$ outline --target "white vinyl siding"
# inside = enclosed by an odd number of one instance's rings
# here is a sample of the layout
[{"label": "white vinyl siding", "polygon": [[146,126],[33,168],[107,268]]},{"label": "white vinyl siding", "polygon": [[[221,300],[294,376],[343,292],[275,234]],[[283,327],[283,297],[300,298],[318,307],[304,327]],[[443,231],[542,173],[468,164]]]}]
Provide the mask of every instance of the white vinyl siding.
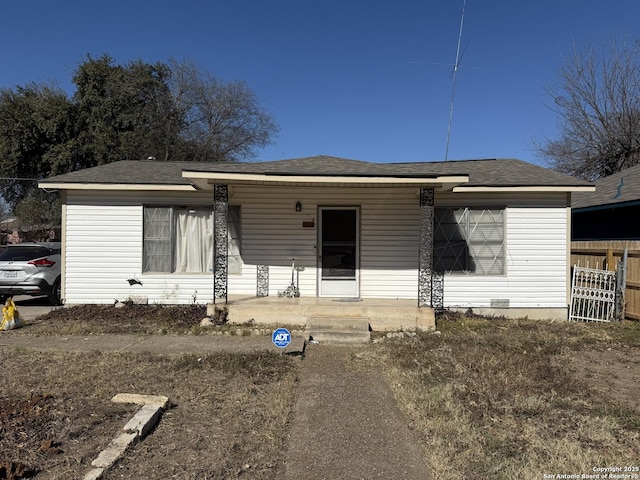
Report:
[{"label": "white vinyl siding", "polygon": [[444,302],[446,307],[488,307],[508,301],[509,308],[566,308],[567,254],[567,211],[566,207],[550,208],[527,208],[509,207],[506,211],[506,242],[505,247],[506,275],[497,277],[470,275],[445,275],[444,284]]},{"label": "white vinyl siding", "polygon": [[408,299],[417,298],[417,262],[419,246],[419,199],[416,189],[386,190],[377,195],[373,193],[369,202],[363,205],[361,212],[361,297]]},{"label": "white vinyl siding", "polygon": [[[304,268],[299,274],[301,296],[316,297],[317,290],[318,207],[358,207],[360,212],[360,296],[364,298],[393,298],[416,299],[418,290],[419,198],[417,187],[406,188],[231,185],[229,203],[241,207],[242,266],[240,274],[228,275],[228,296],[256,296],[257,265],[269,265],[269,296],[275,296],[291,282],[291,265],[294,258],[296,265]],[[108,303],[134,295],[146,295],[150,302],[171,303],[212,302],[214,277],[209,273],[143,273],[143,206],[189,205],[212,206],[213,192],[146,192],[68,191],[67,196],[65,227],[66,255],[65,262],[65,299],[67,303]],[[449,207],[504,205],[505,238],[504,251],[505,274],[496,276],[468,275],[445,275],[444,302],[447,307],[490,307],[493,302],[507,300],[510,307],[549,308],[566,307],[567,255],[567,212],[565,195],[527,193],[523,194],[449,194],[436,194],[436,206]],[[143,284],[129,286],[129,278],[139,279]],[[303,211],[295,212],[298,200]]]},{"label": "white vinyl siding", "polygon": [[[112,303],[116,300],[123,300],[132,295],[145,295],[151,303],[192,303],[195,298],[198,303],[210,302],[213,297],[213,282],[211,273],[187,273],[181,274],[143,273],[143,204],[212,205],[212,193],[140,192],[102,192],[68,191],[65,224],[65,302],[69,304],[90,303]],[[130,286],[127,280],[132,278],[141,281],[142,285],[135,284]]]},{"label": "white vinyl siding", "polygon": [[66,240],[65,273],[65,302],[70,304],[79,303],[113,303],[115,299],[123,299],[130,294],[137,293],[128,283],[127,279],[134,278],[141,268],[142,230],[142,207],[138,205],[118,206],[93,204],[86,205],[68,205],[66,211],[65,236]]},{"label": "white vinyl siding", "polygon": [[[388,188],[368,189],[364,188],[233,186],[233,201],[242,204],[242,255],[246,272],[248,265],[269,264],[269,295],[274,296],[291,283],[291,265],[294,258],[296,265],[304,268],[299,274],[301,296],[317,296],[318,207],[360,207],[360,296],[366,298],[416,298],[417,278],[416,262],[418,246],[418,199],[415,188],[392,189]],[[233,293],[255,294],[255,266],[248,276],[250,281],[243,290],[234,290]],[[302,205],[302,212],[295,212],[295,206],[299,200]]]}]

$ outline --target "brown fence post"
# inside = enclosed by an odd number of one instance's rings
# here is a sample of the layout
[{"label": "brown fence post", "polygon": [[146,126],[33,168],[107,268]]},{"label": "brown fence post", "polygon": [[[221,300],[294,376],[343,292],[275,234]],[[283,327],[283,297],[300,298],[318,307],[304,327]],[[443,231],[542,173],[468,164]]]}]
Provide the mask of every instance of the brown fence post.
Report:
[{"label": "brown fence post", "polygon": [[614,260],[613,249],[611,248],[607,248],[606,255],[606,269],[609,271],[615,271],[616,269],[616,264]]}]

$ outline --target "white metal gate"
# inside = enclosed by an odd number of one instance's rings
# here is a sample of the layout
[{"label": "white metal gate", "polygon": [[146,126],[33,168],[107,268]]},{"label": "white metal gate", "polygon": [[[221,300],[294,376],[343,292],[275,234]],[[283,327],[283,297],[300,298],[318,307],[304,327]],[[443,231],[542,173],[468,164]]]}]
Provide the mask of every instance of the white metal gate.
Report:
[{"label": "white metal gate", "polygon": [[586,321],[609,322],[615,320],[616,312],[616,272],[612,271],[587,268],[575,266],[573,270],[571,301],[569,316],[569,321]]}]

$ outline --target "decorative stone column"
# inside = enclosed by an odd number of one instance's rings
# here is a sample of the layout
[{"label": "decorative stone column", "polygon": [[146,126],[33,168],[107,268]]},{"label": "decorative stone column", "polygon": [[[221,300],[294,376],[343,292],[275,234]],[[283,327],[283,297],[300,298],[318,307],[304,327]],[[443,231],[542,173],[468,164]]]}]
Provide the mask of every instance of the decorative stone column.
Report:
[{"label": "decorative stone column", "polygon": [[257,265],[257,291],[256,293],[257,297],[267,297],[269,294],[269,265]]},{"label": "decorative stone column", "polygon": [[215,185],[214,188],[214,289],[213,301],[215,305],[217,299],[223,299],[227,304],[228,296],[228,185]]},{"label": "decorative stone column", "polygon": [[432,300],[433,288],[433,245],[434,223],[434,188],[420,188],[419,236],[418,289],[418,307],[422,307],[433,306]]}]

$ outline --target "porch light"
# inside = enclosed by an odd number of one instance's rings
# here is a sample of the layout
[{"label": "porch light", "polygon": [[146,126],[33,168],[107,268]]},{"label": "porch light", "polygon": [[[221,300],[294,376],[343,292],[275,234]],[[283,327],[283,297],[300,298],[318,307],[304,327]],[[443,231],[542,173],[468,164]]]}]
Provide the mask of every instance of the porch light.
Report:
[{"label": "porch light", "polygon": [[301,212],[302,210],[302,205],[300,201],[297,201],[295,207],[295,211],[297,212]]}]

